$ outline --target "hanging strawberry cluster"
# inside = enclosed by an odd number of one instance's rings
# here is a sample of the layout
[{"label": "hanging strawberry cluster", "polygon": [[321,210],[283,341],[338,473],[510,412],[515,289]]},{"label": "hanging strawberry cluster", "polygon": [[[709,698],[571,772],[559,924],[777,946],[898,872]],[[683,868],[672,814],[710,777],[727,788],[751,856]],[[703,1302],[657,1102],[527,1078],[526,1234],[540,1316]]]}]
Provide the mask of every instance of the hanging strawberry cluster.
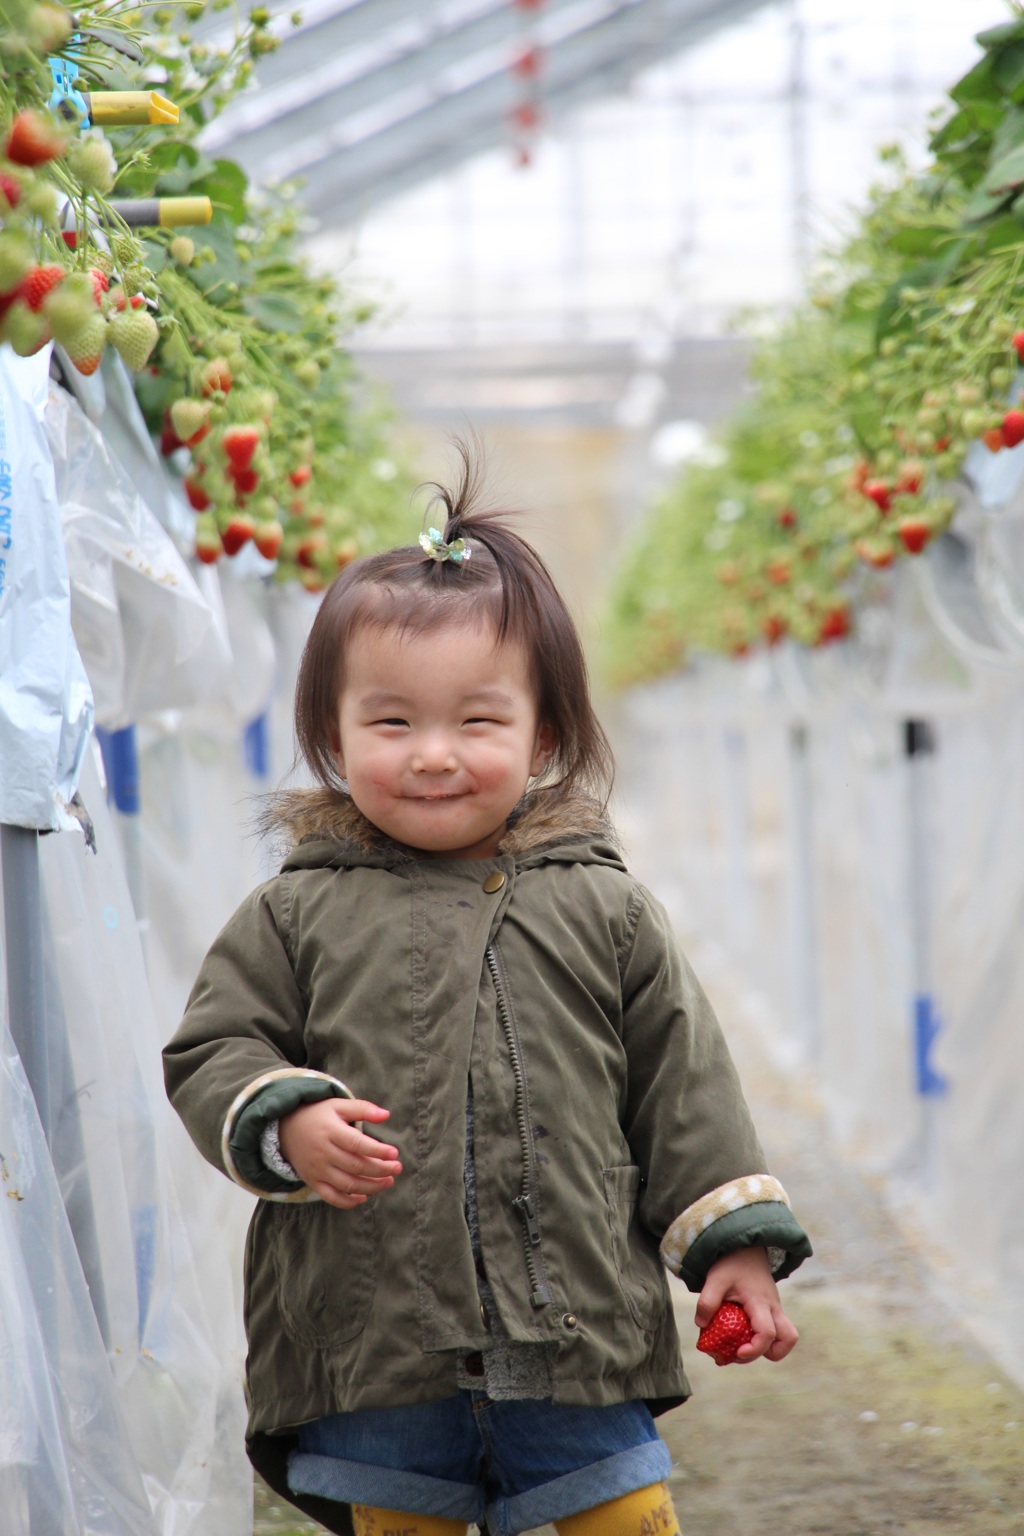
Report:
[{"label": "hanging strawberry cluster", "polygon": [[950,92],[954,111],[932,136],[933,163],[923,176],[910,176],[896,151],[884,153],[894,183],[877,186],[853,239],[822,261],[805,307],[755,352],[752,370],[757,393],[663,499],[623,560],[612,597],[610,668],[625,683],[678,667],[695,651],[710,650],[740,656],[788,637],[808,646],[827,645],[852,633],[859,604],[873,601],[885,571],[900,559],[919,558],[949,525],[956,510],[956,481],[968,453],[1001,453],[1024,441],[1024,17],[980,35],[983,58]]},{"label": "hanging strawberry cluster", "polygon": [[[237,164],[208,158],[195,143],[203,127],[250,78],[254,61],[276,47],[269,9],[253,8],[227,47],[197,43],[188,28],[209,9],[205,0],[140,12],[131,0],[84,0],[73,15],[59,4],[6,0],[0,28],[0,341],[25,356],[55,340],[82,374],[96,371],[109,344],[134,372],[139,403],[169,467],[196,514],[194,550],[201,561],[233,556],[250,543],[275,564],[275,576],[318,591],[356,553],[402,537],[407,483],[388,453],[384,415],[353,402],[354,371],[338,335],[369,317],[367,308],[344,298],[332,279],[313,276],[298,253],[301,216],[293,188],[254,194]],[[99,129],[83,125],[94,88],[149,93],[155,79],[178,116]],[[190,228],[128,228],[120,214],[121,201],[182,199],[212,205],[212,222]],[[53,111],[51,58],[67,65],[68,92]]]},{"label": "hanging strawberry cluster", "polygon": [[[100,130],[78,133],[76,123],[54,115],[46,105],[53,84],[46,58],[67,46],[79,21],[62,4],[9,0],[0,23],[0,340],[24,357],[57,340],[80,373],[91,374],[98,368],[107,345],[112,344],[131,369],[143,368],[157,341],[158,329],[143,292],[153,281],[137,242],[125,233],[118,249],[105,238],[90,238],[89,231],[116,224],[108,200],[117,170],[111,144]],[[77,45],[77,66],[85,75],[105,47],[94,40]],[[62,230],[59,221],[62,210],[75,215],[70,228]]]}]

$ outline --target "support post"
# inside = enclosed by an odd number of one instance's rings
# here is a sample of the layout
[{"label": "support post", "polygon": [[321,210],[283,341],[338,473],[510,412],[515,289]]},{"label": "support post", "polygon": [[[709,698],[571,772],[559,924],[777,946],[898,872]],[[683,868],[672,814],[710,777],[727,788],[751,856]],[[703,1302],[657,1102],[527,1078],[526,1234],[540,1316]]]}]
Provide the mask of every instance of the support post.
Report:
[{"label": "support post", "polygon": [[907,765],[908,811],[908,868],[912,994],[911,1015],[915,1089],[922,1104],[920,1169],[923,1182],[928,1185],[934,1177],[937,1147],[937,1100],[946,1093],[949,1084],[933,1065],[932,1050],[941,1028],[933,991],[931,936],[931,905],[932,867],[929,804],[929,761],[937,751],[934,728],[927,721],[910,719],[904,721],[904,749]]},{"label": "support post", "polygon": [[800,1044],[805,1061],[811,1066],[820,1065],[821,1045],[817,957],[818,934],[816,920],[813,810],[807,727],[802,721],[791,725],[788,732],[790,776],[790,815],[792,871],[791,917],[793,928],[792,956],[795,1000]]}]

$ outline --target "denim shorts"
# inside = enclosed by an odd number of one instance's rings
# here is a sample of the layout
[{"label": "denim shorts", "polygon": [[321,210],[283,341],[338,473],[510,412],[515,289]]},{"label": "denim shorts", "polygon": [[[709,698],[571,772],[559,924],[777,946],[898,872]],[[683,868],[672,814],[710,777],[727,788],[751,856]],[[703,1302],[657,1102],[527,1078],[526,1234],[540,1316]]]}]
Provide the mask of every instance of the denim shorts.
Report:
[{"label": "denim shorts", "polygon": [[358,1410],[322,1418],[299,1427],[299,1448],[289,1456],[288,1479],[291,1491],[406,1512],[430,1514],[488,1526],[498,1536],[512,1536],[666,1479],[672,1459],[643,1401],[601,1407],[558,1405],[547,1399],[496,1401],[483,1392],[463,1390],[455,1397],[427,1404]]}]

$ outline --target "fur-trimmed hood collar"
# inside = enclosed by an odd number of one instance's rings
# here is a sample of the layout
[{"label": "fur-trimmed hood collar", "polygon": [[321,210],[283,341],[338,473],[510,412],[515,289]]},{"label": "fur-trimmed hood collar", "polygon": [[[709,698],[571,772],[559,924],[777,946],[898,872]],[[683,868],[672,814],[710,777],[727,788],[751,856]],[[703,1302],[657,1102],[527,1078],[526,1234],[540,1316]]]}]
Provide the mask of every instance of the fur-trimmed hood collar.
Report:
[{"label": "fur-trimmed hood collar", "polygon": [[[268,799],[260,818],[263,831],[273,837],[285,854],[283,870],[330,866],[372,865],[391,866],[418,859],[417,852],[388,838],[361,813],[349,795],[324,788],[282,790]],[[525,795],[512,815],[497,854],[528,863],[552,858],[623,865],[616,836],[604,807],[583,793],[564,795],[540,788]]]}]

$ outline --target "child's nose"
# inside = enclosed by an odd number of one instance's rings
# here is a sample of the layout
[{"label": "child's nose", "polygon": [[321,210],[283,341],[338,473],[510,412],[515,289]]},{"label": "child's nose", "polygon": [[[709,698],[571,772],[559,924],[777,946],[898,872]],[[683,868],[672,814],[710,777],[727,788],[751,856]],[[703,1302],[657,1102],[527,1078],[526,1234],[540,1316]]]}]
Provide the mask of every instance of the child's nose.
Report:
[{"label": "child's nose", "polygon": [[413,767],[416,772],[434,773],[452,771],[457,765],[453,744],[449,735],[444,732],[430,732],[421,736],[415,747],[413,755]]}]

